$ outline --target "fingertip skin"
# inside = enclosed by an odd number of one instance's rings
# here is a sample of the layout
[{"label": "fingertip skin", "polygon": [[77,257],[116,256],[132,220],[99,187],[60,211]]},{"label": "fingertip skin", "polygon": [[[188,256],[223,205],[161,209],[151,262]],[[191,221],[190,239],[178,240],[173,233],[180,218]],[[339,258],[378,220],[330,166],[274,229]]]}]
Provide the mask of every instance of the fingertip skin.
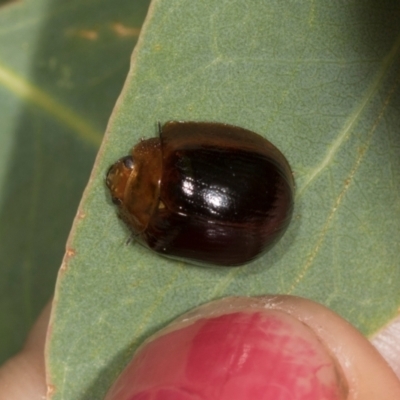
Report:
[{"label": "fingertip skin", "polygon": [[345,390],[340,372],[327,351],[308,327],[285,313],[273,310],[265,312],[237,312],[210,318],[197,319],[194,323],[160,336],[149,342],[138,351],[133,360],[110,391],[107,400],[182,400],[187,399],[228,400],[262,399],[329,400],[345,399]]},{"label": "fingertip skin", "polygon": [[256,297],[228,297],[205,304],[183,315],[144,342],[108,393],[106,400],[245,400],[251,399],[272,400],[396,400],[400,399],[400,383],[392,369],[366,338],[344,319],[324,306],[310,300],[294,296],[271,295]]}]

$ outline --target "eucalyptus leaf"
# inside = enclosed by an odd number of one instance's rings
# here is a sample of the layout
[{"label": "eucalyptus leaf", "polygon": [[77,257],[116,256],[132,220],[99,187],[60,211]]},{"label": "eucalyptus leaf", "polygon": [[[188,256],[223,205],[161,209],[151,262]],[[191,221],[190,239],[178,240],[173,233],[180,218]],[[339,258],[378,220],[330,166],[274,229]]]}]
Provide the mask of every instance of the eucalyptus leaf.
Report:
[{"label": "eucalyptus leaf", "polygon": [[[179,315],[203,303],[229,295],[258,295],[270,293],[287,293],[303,296],[325,304],[346,318],[368,336],[397,315],[400,302],[400,268],[398,264],[400,219],[400,145],[399,122],[400,44],[399,5],[389,1],[378,4],[372,1],[321,2],[273,1],[266,2],[153,0],[124,87],[111,118],[107,132],[75,220],[58,280],[48,345],[47,363],[53,400],[102,399],[107,389],[144,339]],[[217,121],[237,125],[260,133],[280,148],[292,165],[297,187],[294,218],[285,236],[269,253],[251,264],[240,268],[201,268],[163,258],[130,241],[129,231],[117,218],[104,183],[105,174],[111,163],[128,152],[140,138],[156,136],[156,123],[169,120]]]}]

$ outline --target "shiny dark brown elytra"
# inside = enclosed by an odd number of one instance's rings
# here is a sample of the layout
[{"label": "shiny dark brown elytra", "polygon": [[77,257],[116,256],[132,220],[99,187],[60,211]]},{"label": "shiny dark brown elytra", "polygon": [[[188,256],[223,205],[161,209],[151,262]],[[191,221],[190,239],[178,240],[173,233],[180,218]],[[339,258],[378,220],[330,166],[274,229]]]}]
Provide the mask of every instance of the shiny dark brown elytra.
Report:
[{"label": "shiny dark brown elytra", "polygon": [[294,182],[289,164],[280,151],[267,140],[255,133],[239,127],[217,123],[199,122],[167,122],[160,131],[160,137],[142,141],[133,148],[130,156],[124,157],[111,166],[107,174],[106,183],[110,191],[113,202],[118,206],[120,216],[133,232],[140,243],[160,254],[198,264],[226,266],[236,266],[248,263],[272,247],[284,233],[292,217],[294,190]]}]

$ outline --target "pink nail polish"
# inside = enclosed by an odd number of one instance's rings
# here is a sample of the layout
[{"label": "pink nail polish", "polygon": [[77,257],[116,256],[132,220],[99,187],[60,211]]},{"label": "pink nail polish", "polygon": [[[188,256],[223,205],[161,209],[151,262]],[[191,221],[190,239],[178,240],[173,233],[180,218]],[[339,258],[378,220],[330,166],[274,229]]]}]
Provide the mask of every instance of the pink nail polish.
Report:
[{"label": "pink nail polish", "polygon": [[249,312],[240,311],[211,318],[198,319],[191,324],[157,337],[140,348],[130,363],[107,395],[106,400],[287,400],[333,400],[346,399],[339,368],[311,329],[293,317],[283,312],[271,310]]}]

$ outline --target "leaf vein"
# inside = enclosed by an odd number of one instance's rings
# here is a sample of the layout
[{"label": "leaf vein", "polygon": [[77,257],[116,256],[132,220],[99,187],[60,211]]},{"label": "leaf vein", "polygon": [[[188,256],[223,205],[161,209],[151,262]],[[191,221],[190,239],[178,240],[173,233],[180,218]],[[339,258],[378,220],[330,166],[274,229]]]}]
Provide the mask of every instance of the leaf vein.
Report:
[{"label": "leaf vein", "polygon": [[293,293],[293,292],[311,268],[317,255],[318,255],[331,224],[334,217],[341,204],[344,197],[348,190],[361,163],[369,148],[374,134],[379,123],[382,119],[385,111],[390,103],[390,101],[396,91],[400,81],[400,74],[399,74],[394,84],[383,103],[381,109],[368,134],[365,144],[360,148],[354,165],[348,176],[344,181],[344,185],[335,202],[318,237],[316,244],[309,254],[304,266],[287,292],[289,294]]},{"label": "leaf vein", "polygon": [[385,77],[389,69],[398,55],[400,48],[400,34],[388,54],[384,59],[380,68],[374,80],[366,92],[359,105],[351,114],[336,138],[329,147],[327,152],[322,160],[308,175],[302,186],[298,191],[296,197],[298,200],[304,194],[306,190],[317,178],[332,162],[336,154],[342,145],[346,141],[353,129],[357,124],[363,112],[366,108],[368,104],[380,88]]}]

